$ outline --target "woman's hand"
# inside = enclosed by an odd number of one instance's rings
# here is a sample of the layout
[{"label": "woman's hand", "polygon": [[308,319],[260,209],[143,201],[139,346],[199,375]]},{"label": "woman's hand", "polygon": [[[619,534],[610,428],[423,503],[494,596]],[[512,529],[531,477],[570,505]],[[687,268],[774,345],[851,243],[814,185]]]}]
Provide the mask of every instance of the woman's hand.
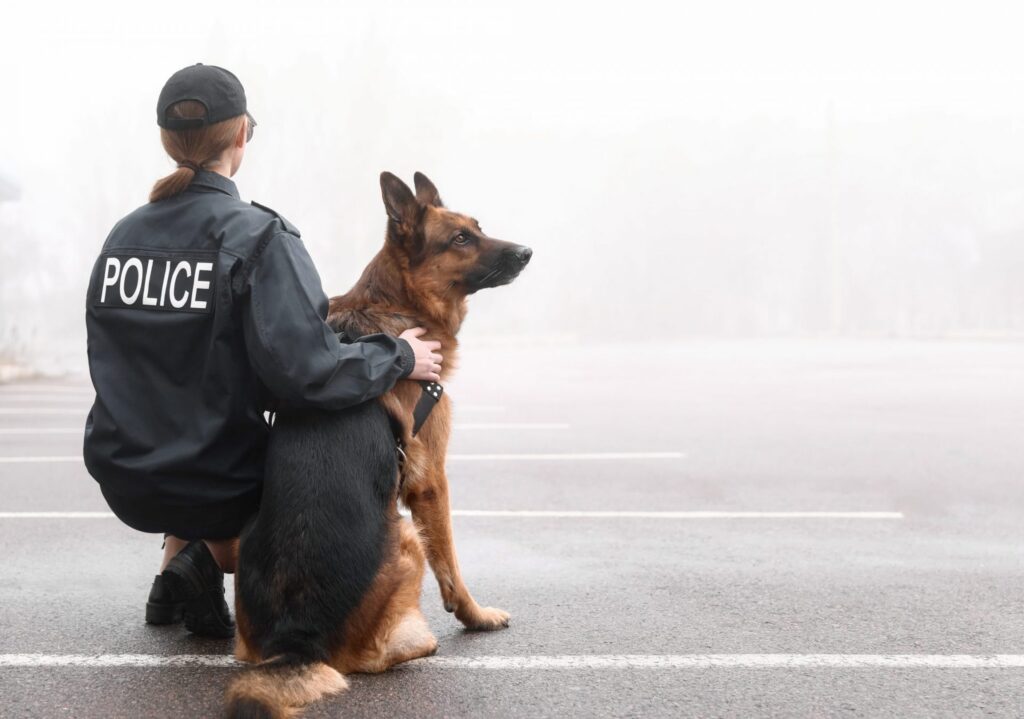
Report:
[{"label": "woman's hand", "polygon": [[415,367],[408,379],[440,382],[441,365],[443,358],[440,353],[441,345],[440,341],[423,341],[418,338],[428,331],[421,326],[404,331],[399,337],[409,343],[415,356]]}]

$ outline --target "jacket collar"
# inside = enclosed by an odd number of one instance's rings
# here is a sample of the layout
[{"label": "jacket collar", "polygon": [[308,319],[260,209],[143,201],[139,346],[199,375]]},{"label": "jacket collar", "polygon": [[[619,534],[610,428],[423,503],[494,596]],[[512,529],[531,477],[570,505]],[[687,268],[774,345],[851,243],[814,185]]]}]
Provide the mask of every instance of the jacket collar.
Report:
[{"label": "jacket collar", "polygon": [[206,170],[202,170],[196,174],[189,186],[188,190],[193,191],[210,192],[208,191],[221,192],[237,199],[241,198],[234,182],[230,179],[218,173]]}]

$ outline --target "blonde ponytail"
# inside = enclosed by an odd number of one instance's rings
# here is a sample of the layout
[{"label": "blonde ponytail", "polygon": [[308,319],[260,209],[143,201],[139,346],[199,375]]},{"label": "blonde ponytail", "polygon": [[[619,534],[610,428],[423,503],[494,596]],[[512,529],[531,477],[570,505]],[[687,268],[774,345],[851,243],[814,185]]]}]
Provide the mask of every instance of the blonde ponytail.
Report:
[{"label": "blonde ponytail", "polygon": [[150,202],[154,202],[168,198],[181,193],[187,188],[196,174],[194,170],[186,166],[179,166],[174,172],[157,181],[151,191],[149,198]]},{"label": "blonde ponytail", "polygon": [[[175,171],[155,183],[149,197],[150,202],[156,202],[178,195],[186,189],[194,178],[197,171],[218,158],[231,147],[244,121],[244,114],[215,124],[192,129],[178,130],[160,129],[161,141],[166,152],[178,165]],[[182,101],[169,108],[168,115],[181,118],[200,118],[205,116],[206,107],[197,101]]]}]

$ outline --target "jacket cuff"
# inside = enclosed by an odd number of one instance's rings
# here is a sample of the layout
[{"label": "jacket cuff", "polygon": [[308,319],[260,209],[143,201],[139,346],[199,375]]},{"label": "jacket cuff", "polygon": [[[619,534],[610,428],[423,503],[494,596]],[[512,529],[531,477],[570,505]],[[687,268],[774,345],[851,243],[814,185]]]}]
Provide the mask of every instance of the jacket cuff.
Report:
[{"label": "jacket cuff", "polygon": [[402,371],[398,379],[403,379],[409,376],[415,368],[415,355],[409,342],[401,338],[397,338],[397,342],[400,353],[400,366]]}]

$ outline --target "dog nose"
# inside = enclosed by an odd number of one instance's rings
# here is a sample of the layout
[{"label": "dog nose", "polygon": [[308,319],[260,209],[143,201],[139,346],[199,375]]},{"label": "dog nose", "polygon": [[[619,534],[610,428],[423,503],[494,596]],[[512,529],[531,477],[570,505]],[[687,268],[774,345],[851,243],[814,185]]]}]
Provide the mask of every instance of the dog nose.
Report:
[{"label": "dog nose", "polygon": [[528,247],[522,246],[517,249],[514,254],[521,264],[525,266],[530,260],[532,256],[532,249]]}]

